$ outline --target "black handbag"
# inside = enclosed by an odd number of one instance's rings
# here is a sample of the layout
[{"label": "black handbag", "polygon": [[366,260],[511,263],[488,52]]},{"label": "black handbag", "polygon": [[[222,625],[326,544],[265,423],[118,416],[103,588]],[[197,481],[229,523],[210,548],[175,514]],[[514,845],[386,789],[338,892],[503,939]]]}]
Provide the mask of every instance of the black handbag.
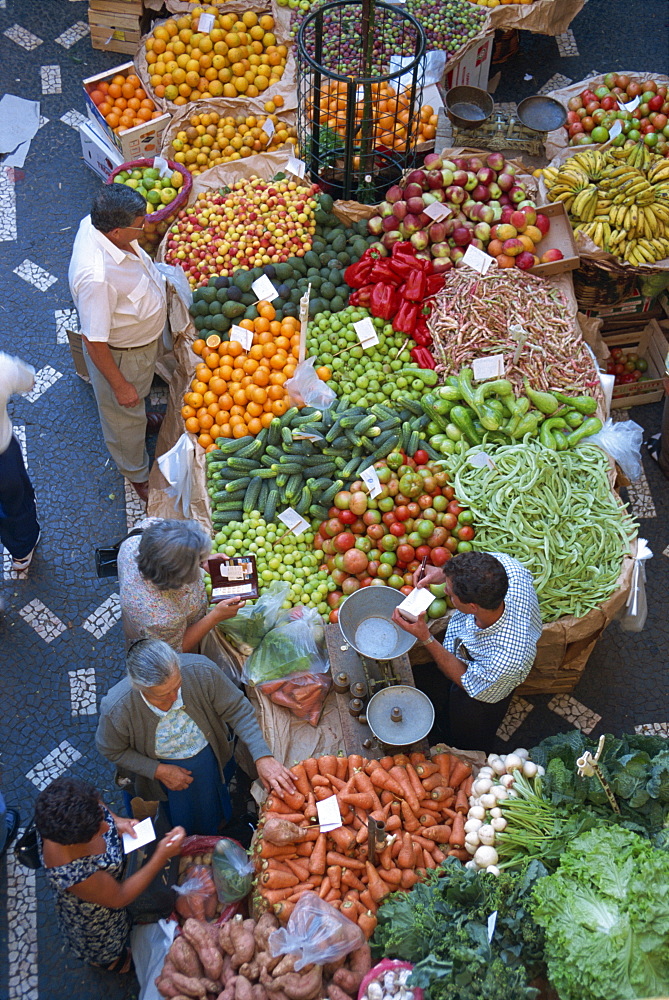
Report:
[{"label": "black handbag", "polygon": [[104,578],[115,577],[118,575],[117,566],[118,555],[120,547],[127,539],[136,535],[142,535],[143,528],[135,528],[129,532],[126,536],[114,544],[107,546],[102,546],[95,549],[95,561],[96,573],[99,578]]},{"label": "black handbag", "polygon": [[[170,858],[148,886],[127,908],[134,924],[144,924],[155,923],[162,919],[167,919],[174,910],[177,895],[173,887],[177,882],[179,871],[180,855]],[[159,841],[171,828],[162,808],[153,821],[156,839],[144,847],[131,852],[127,857],[123,873],[124,881],[141,869],[152,856]]]},{"label": "black handbag", "polygon": [[34,815],[22,835],[16,843],[14,849],[15,857],[19,864],[29,869],[36,870],[42,867],[41,859],[39,854],[37,830]]}]

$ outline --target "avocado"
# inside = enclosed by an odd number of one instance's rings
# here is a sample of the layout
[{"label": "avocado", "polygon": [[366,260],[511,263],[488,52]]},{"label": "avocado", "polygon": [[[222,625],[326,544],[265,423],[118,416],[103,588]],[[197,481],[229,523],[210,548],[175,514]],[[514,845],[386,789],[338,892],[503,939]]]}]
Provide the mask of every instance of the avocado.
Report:
[{"label": "avocado", "polygon": [[348,298],[347,294],[344,300],[339,293],[342,289],[338,289],[338,294],[334,298],[330,300],[330,307],[333,312],[338,312],[345,308]]},{"label": "avocado", "polygon": [[327,306],[326,302],[321,298],[317,297],[310,300],[309,309],[309,318],[312,318],[322,311],[324,311]]},{"label": "avocado", "polygon": [[307,271],[307,266],[304,261],[302,257],[291,257],[287,261],[298,275],[306,275]]},{"label": "avocado", "polygon": [[298,317],[299,313],[299,305],[293,302],[289,302],[284,305],[283,310],[284,316]]},{"label": "avocado", "polygon": [[317,236],[313,238],[312,245],[312,250],[316,253],[320,254],[324,250],[326,246],[325,241]]},{"label": "avocado", "polygon": [[209,285],[204,288],[197,290],[193,297],[202,298],[205,302],[210,303],[216,299],[216,289],[213,285]]},{"label": "avocado", "polygon": [[344,267],[348,266],[351,262],[351,258],[350,254],[346,251],[342,251],[337,254],[337,259]]},{"label": "avocado", "polygon": [[343,275],[342,271],[336,268],[331,268],[329,275],[329,281],[336,287],[341,286],[344,282]]},{"label": "avocado", "polygon": [[311,250],[306,252],[303,259],[308,268],[319,268],[319,259],[317,254]]},{"label": "avocado", "polygon": [[338,235],[340,235],[340,231],[337,227],[332,229],[328,230],[326,238],[329,245],[331,245]]},{"label": "avocado", "polygon": [[353,227],[359,234],[363,236],[367,236],[368,232],[368,225],[366,219],[361,219],[356,222]]},{"label": "avocado", "polygon": [[233,278],[234,285],[243,292],[249,292],[253,281],[254,280],[249,271],[238,270],[234,275]]},{"label": "avocado", "polygon": [[271,264],[266,264],[263,269],[265,274],[268,278],[272,279],[276,277],[276,269],[275,265]]},{"label": "avocado", "polygon": [[206,317],[200,316],[194,316],[194,325],[197,330],[201,331],[205,328],[208,321]]},{"label": "avocado", "polygon": [[234,319],[244,314],[245,310],[244,306],[241,302],[230,300],[223,305],[223,315],[229,319]]},{"label": "avocado", "polygon": [[314,277],[319,275],[319,269],[315,267],[310,267],[307,271],[307,278],[311,279]]},{"label": "avocado", "polygon": [[330,217],[329,213],[319,208],[314,211],[314,220],[318,226],[323,226],[327,225],[330,221]]},{"label": "avocado", "polygon": [[257,300],[257,296],[251,291],[243,294],[241,298],[242,304],[246,306],[253,305]]},{"label": "avocado", "polygon": [[319,203],[321,209],[325,212],[331,213],[333,209],[334,205],[334,200],[330,195],[325,193],[321,193],[318,199]]},{"label": "avocado", "polygon": [[277,291],[281,300],[287,300],[290,298],[291,290],[286,284],[282,284],[278,286]]},{"label": "avocado", "polygon": [[201,316],[207,316],[209,312],[208,304],[204,300],[199,300],[195,305],[196,315]]},{"label": "avocado", "polygon": [[218,276],[215,280],[215,285],[217,289],[223,288],[227,288],[229,284],[229,278],[226,276]]},{"label": "avocado", "polygon": [[286,281],[293,278],[293,269],[286,261],[273,266],[276,278],[280,281]]},{"label": "avocado", "polygon": [[240,302],[242,299],[242,291],[239,287],[235,285],[231,285],[227,292],[227,299],[230,301]]},{"label": "avocado", "polygon": [[312,294],[316,290],[320,288],[322,284],[324,279],[321,275],[318,275],[313,277],[311,281],[312,289]]},{"label": "avocado", "polygon": [[255,305],[251,305],[246,308],[243,319],[249,319],[254,320],[258,318],[258,314],[257,309]]},{"label": "avocado", "polygon": [[210,316],[214,316],[222,313],[222,304],[216,299],[211,303],[209,305],[208,310]]},{"label": "avocado", "polygon": [[336,253],[341,252],[346,250],[347,242],[345,233],[340,231],[335,237],[331,244],[332,248]]},{"label": "avocado", "polygon": [[321,266],[328,267],[330,261],[332,257],[332,251],[328,249],[322,252],[319,256]]},{"label": "avocado", "polygon": [[226,286],[221,286],[217,291],[216,295],[218,302],[224,303],[227,301],[229,288]]},{"label": "avocado", "polygon": [[336,293],[336,289],[334,285],[329,281],[325,281],[322,285],[320,291],[321,297],[330,300],[334,297]]},{"label": "avocado", "polygon": [[224,331],[229,328],[230,322],[223,314],[217,315],[211,318],[211,325],[214,331],[219,333]]},{"label": "avocado", "polygon": [[290,300],[292,303],[299,304],[300,299],[303,293],[299,288],[296,288],[291,291],[290,296]]},{"label": "avocado", "polygon": [[292,277],[285,280],[282,284],[290,290],[291,290],[297,286],[297,280]]}]

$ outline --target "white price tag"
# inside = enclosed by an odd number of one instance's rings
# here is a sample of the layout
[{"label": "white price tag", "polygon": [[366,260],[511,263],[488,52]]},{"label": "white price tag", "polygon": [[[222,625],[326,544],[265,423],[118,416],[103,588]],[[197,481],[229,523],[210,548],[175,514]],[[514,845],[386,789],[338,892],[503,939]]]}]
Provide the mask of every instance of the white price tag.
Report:
[{"label": "white price tag", "polygon": [[504,359],[502,354],[496,354],[474,359],[472,364],[474,381],[482,381],[491,378],[497,378],[504,375]]},{"label": "white price tag", "polygon": [[286,170],[301,179],[304,178],[306,170],[306,165],[304,161],[291,155],[288,160]]},{"label": "white price tag", "polygon": [[425,207],[423,211],[434,221],[440,221],[452,214],[452,210],[443,203],[435,202]]},{"label": "white price tag", "polygon": [[379,340],[375,327],[371,319],[368,317],[355,323],[354,324],[354,329],[362,346],[365,350],[378,344]]},{"label": "white price tag", "polygon": [[619,102],[625,110],[629,112],[634,112],[641,102],[640,97],[641,96],[637,96],[627,103]]},{"label": "white price tag", "polygon": [[368,488],[370,492],[370,497],[373,499],[382,492],[382,487],[376,469],[372,466],[371,466],[360,473],[360,477]]},{"label": "white price tag", "polygon": [[616,120],[613,124],[609,130],[609,135],[610,139],[616,138],[622,131],[622,124],[620,120]]},{"label": "white price tag", "polygon": [[360,85],[356,90],[356,103],[362,102],[364,99],[364,88]]},{"label": "white price tag", "polygon": [[469,459],[469,464],[475,468],[481,469],[482,468],[487,467],[493,471],[496,467],[489,454],[483,451],[473,454]]},{"label": "white price tag", "polygon": [[265,120],[262,126],[263,131],[267,134],[268,138],[268,146],[275,132],[275,126],[273,121],[269,118]]},{"label": "white price tag", "polygon": [[278,293],[267,275],[263,275],[252,283],[252,290],[259,300],[264,300],[269,302],[278,297]]},{"label": "white price tag", "polygon": [[172,173],[171,169],[166,159],[160,156],[156,156],[153,160],[153,167],[159,169],[160,175],[162,177]]},{"label": "white price tag", "polygon": [[253,331],[250,331],[237,325],[232,325],[229,336],[231,341],[239,342],[242,346],[245,352],[249,351],[252,345],[253,339]]},{"label": "white price tag", "polygon": [[290,507],[278,515],[278,519],[295,535],[301,535],[309,526],[307,521],[292,508]]},{"label": "white price tag", "polygon": [[497,919],[498,911],[493,911],[488,918],[487,925],[488,939],[489,943],[491,942],[495,931]]},{"label": "white price tag", "polygon": [[332,830],[339,828],[343,825],[339,806],[336,794],[329,797],[316,803],[319,824],[321,833],[326,833]]},{"label": "white price tag", "polygon": [[215,25],[215,15],[211,13],[202,13],[198,19],[197,32],[209,34]]},{"label": "white price tag", "polygon": [[483,275],[485,275],[492,262],[493,258],[478,248],[470,245],[467,249],[461,262]]}]

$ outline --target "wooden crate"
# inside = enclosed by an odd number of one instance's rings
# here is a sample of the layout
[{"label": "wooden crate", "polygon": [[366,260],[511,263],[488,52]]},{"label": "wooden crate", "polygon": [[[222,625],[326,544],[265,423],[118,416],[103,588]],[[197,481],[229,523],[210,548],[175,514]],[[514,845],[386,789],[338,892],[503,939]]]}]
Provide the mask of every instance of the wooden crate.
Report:
[{"label": "wooden crate", "polygon": [[608,347],[620,347],[625,351],[635,351],[648,362],[647,381],[624,385],[614,386],[611,408],[624,408],[661,401],[664,396],[663,378],[665,371],[665,361],[669,352],[669,342],[656,320],[651,320],[640,334],[635,332],[604,334],[604,340]]},{"label": "wooden crate", "polygon": [[91,43],[93,48],[131,54],[135,53],[142,37],[141,24],[142,7],[141,2],[121,0],[94,0],[89,4],[88,17],[91,33]]},{"label": "wooden crate", "polygon": [[128,14],[132,13],[140,16],[143,11],[143,0],[89,0],[88,6],[90,11],[112,14]]},{"label": "wooden crate", "polygon": [[126,32],[117,30],[110,32],[110,28],[95,28],[91,24],[91,44],[93,48],[106,51],[134,55],[137,50],[139,42],[139,37],[136,39],[129,37]]}]

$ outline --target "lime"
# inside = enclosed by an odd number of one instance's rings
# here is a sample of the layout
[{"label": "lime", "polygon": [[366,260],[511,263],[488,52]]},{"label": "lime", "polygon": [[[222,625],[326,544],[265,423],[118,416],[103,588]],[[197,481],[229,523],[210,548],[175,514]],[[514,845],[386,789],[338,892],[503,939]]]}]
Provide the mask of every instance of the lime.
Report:
[{"label": "lime", "polygon": [[160,193],[162,204],[167,205],[176,198],[177,194],[176,190],[171,187],[167,187],[162,189]]},{"label": "lime", "polygon": [[139,183],[137,179],[133,177],[129,177],[124,183],[128,186],[134,189],[138,189]]},{"label": "lime", "polygon": [[161,195],[160,191],[154,189],[147,191],[147,199],[148,203],[152,205],[156,205],[161,204]]},{"label": "lime", "polygon": [[160,177],[160,173],[159,169],[155,167],[149,168],[144,168],[144,178],[157,179]]}]

